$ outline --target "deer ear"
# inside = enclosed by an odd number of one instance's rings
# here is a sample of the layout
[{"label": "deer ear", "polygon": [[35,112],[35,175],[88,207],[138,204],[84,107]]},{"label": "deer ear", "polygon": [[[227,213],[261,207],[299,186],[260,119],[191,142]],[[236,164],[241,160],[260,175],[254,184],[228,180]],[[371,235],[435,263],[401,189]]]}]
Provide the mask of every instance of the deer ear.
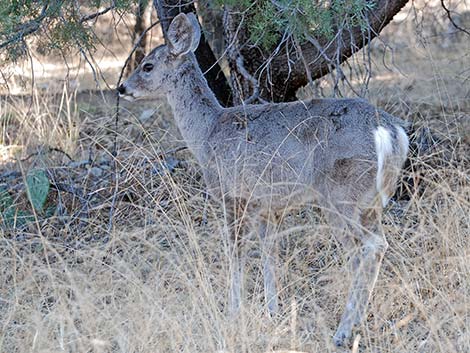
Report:
[{"label": "deer ear", "polygon": [[192,13],[187,14],[181,13],[174,18],[169,27],[167,34],[167,40],[170,51],[173,55],[180,56],[196,50],[199,44],[201,33],[199,24],[196,16]]}]

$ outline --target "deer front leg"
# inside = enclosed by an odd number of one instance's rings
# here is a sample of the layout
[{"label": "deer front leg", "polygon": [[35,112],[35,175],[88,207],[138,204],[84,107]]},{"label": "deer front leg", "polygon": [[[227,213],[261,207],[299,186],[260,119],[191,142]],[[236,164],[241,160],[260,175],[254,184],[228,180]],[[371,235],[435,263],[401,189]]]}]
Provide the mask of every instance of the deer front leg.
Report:
[{"label": "deer front leg", "polygon": [[276,265],[275,246],[274,226],[268,219],[261,217],[259,229],[259,234],[261,246],[264,284],[264,290],[265,302],[267,306],[268,312],[271,316],[278,312],[278,295],[276,287],[276,280],[275,269]]},{"label": "deer front leg", "polygon": [[383,257],[387,249],[388,245],[383,235],[369,234],[363,239],[361,239],[361,246],[355,256],[351,259],[353,266],[353,278],[347,301],[345,310],[333,339],[337,346],[344,346],[350,338],[354,327],[362,322],[364,318],[369,300],[377,279]]}]

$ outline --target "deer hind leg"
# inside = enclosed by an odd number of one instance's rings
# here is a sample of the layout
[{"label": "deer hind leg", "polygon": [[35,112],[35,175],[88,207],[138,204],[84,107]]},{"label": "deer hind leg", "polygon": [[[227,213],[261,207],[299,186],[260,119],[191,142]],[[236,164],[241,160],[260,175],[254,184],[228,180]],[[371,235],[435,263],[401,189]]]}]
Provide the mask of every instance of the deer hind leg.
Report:
[{"label": "deer hind leg", "polygon": [[226,210],[227,224],[230,237],[228,240],[229,246],[229,265],[230,279],[229,302],[229,312],[233,317],[239,313],[241,305],[242,277],[243,271],[240,256],[240,242],[246,230],[246,222],[244,218],[244,210],[242,201],[230,200],[232,202],[226,202]]},{"label": "deer hind leg", "polygon": [[238,244],[234,244],[234,248],[230,257],[230,265],[229,263],[230,271],[230,282],[229,305],[229,311],[232,316],[236,316],[240,312],[241,304],[241,297],[242,275],[242,269],[239,254]]},{"label": "deer hind leg", "polygon": [[362,214],[361,223],[363,229],[356,229],[355,231],[359,237],[359,247],[351,260],[353,275],[352,283],[349,292],[345,310],[333,339],[337,346],[345,345],[351,336],[353,328],[361,323],[365,317],[367,306],[378,276],[383,257],[388,246],[387,241],[379,229],[377,219],[375,216],[376,210],[369,210]]},{"label": "deer hind leg", "polygon": [[271,217],[260,217],[259,234],[261,246],[263,271],[264,289],[265,302],[267,306],[268,312],[271,316],[278,312],[278,295],[276,285],[276,277],[275,270],[277,261],[276,252],[275,235],[276,225],[272,221]]},{"label": "deer hind leg", "polygon": [[[379,126],[374,133],[375,145],[377,154],[376,189],[381,202],[375,197],[371,199],[367,196],[367,192],[356,190],[357,195],[364,195],[358,208],[363,209],[360,220],[360,230],[352,224],[352,228],[356,230],[360,247],[353,261],[353,279],[344,313],[334,338],[336,345],[342,345],[350,337],[353,327],[363,321],[368,303],[378,275],[382,261],[388,245],[380,226],[382,207],[386,206],[395,189],[400,170],[406,158],[409,142],[406,134],[402,127],[395,126],[397,138],[393,141],[390,130]],[[364,183],[356,183],[356,185],[371,185],[364,179]],[[371,201],[370,207],[363,207]],[[356,170],[364,169],[356,166]],[[398,148],[393,148],[395,143]],[[363,179],[367,174],[362,174]]]}]

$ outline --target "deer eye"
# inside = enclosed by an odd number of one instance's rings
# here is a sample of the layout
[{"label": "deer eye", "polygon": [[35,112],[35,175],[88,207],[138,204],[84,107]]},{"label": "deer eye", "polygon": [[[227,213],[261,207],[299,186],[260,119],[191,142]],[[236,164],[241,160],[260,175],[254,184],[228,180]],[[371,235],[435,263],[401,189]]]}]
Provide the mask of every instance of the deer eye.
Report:
[{"label": "deer eye", "polygon": [[150,63],[146,63],[145,65],[144,63],[142,70],[145,72],[149,72],[153,70],[154,65]]}]

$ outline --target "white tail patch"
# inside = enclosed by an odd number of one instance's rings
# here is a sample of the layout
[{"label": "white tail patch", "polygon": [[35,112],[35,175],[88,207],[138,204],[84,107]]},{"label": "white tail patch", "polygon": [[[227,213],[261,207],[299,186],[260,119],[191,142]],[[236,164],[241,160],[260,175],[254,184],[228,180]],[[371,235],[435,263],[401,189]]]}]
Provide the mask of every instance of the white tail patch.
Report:
[{"label": "white tail patch", "polygon": [[385,162],[386,158],[393,154],[393,149],[391,136],[389,131],[380,125],[374,133],[375,145],[377,155],[378,163],[376,182],[377,190],[381,198],[382,206],[385,207],[388,202],[390,197],[386,191],[386,188],[384,184],[384,176]]}]

